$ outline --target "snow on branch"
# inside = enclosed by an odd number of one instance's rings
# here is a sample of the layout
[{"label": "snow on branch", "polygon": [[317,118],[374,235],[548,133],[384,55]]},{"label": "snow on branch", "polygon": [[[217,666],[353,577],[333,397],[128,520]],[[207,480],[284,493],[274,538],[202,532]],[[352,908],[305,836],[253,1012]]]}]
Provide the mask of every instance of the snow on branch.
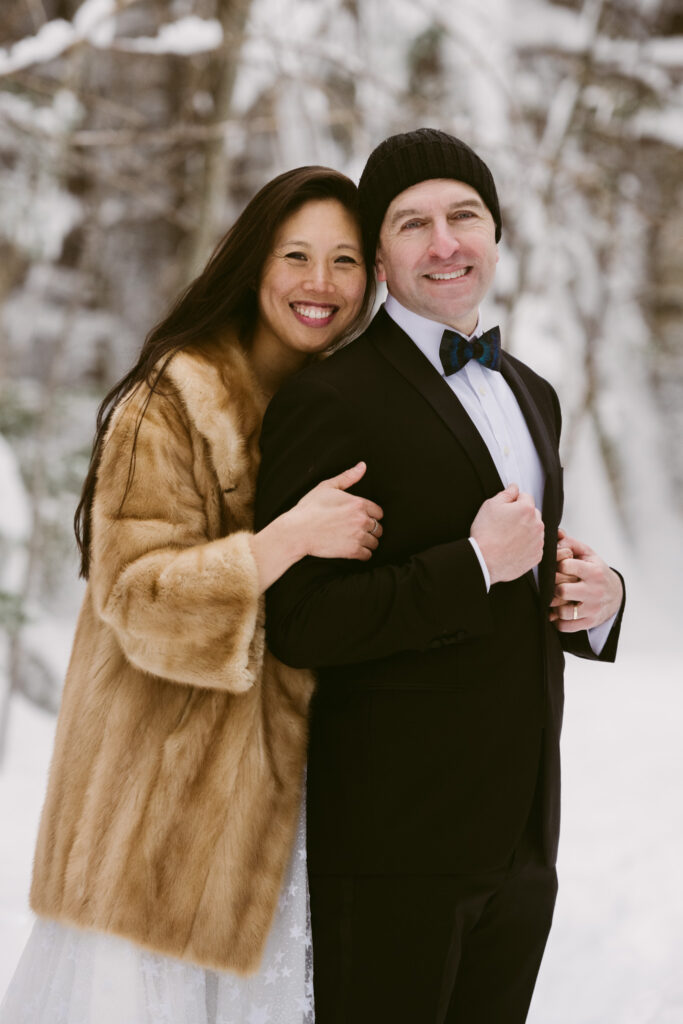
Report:
[{"label": "snow on branch", "polygon": [[8,49],[0,49],[0,75],[7,75],[34,65],[54,60],[76,45],[87,41],[96,46],[108,46],[113,39],[115,30],[115,15],[123,6],[115,0],[85,0],[70,22],[64,19],[54,19],[45,23],[34,36],[21,40]]},{"label": "snow on branch", "polygon": [[50,61],[58,57],[71,47],[76,40],[75,30],[72,24],[62,19],[56,19],[44,24],[35,36],[23,39],[8,49],[0,49],[0,74],[5,75],[24,69],[33,65]]},{"label": "snow on branch", "polygon": [[630,127],[630,132],[633,138],[646,139],[661,142],[675,149],[683,150],[683,118],[681,114],[682,102],[678,109],[673,108],[662,110],[640,110],[632,120]]},{"label": "snow on branch", "polygon": [[593,64],[642,82],[658,92],[664,92],[671,84],[670,72],[679,72],[683,67],[683,36],[645,39],[614,38],[598,31],[599,24],[588,0],[583,11],[574,11],[567,8],[529,0],[526,9],[526,16],[518,18],[510,25],[514,41],[520,53],[543,51],[551,55],[581,58],[590,55]]},{"label": "snow on branch", "polygon": [[45,23],[35,35],[19,41],[8,49],[0,48],[0,76],[8,75],[58,58],[75,46],[85,43],[100,49],[113,49],[146,54],[176,54],[185,56],[211,51],[221,47],[223,40],[223,28],[217,19],[203,19],[197,16],[187,16],[161,26],[156,36],[130,39],[116,36],[116,15],[126,7],[131,6],[136,0],[85,0],[70,22],[64,19],[54,19]]},{"label": "snow on branch", "polygon": [[174,54],[186,56],[211,51],[219,48],[223,41],[223,28],[217,19],[203,19],[197,16],[186,16],[174,22],[161,26],[156,36],[131,39],[116,39],[115,48],[129,52],[152,54]]}]

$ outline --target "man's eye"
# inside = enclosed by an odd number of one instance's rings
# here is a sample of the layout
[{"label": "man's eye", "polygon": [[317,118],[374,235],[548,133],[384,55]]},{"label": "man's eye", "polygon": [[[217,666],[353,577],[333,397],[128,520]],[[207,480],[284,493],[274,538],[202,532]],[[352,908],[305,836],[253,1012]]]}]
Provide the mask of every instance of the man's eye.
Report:
[{"label": "man's eye", "polygon": [[453,219],[462,220],[471,218],[475,216],[474,212],[469,210],[462,210],[458,211],[452,215]]},{"label": "man's eye", "polygon": [[414,219],[403,223],[401,226],[401,230],[413,229],[422,226],[424,222],[420,220]]}]

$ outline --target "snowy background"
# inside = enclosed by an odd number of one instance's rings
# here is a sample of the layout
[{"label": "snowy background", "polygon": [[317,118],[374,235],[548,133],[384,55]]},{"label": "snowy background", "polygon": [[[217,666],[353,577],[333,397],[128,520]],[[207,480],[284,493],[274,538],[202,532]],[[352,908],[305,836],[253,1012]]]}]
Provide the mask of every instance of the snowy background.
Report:
[{"label": "snowy background", "polygon": [[422,125],[439,126],[470,141],[492,166],[501,198],[504,226],[498,276],[485,316],[501,324],[506,346],[551,380],[562,399],[567,528],[625,571],[629,598],[617,665],[568,664],[564,739],[564,815],[556,918],[530,1016],[531,1024],[683,1024],[683,798],[682,591],[683,445],[683,16],[673,0],[298,0],[3,0],[0,41],[0,991],[4,990],[31,924],[26,905],[31,859],[62,682],[81,591],[70,524],[87,463],[97,403],[131,361],[145,333],[204,261],[233,216],[264,181],[289,166],[328,163],[357,178],[371,147],[388,134]]}]

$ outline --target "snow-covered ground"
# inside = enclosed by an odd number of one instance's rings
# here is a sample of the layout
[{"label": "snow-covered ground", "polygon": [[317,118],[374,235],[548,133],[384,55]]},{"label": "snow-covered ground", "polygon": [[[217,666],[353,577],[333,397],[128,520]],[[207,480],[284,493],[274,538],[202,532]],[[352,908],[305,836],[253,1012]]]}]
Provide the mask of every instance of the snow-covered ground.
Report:
[{"label": "snow-covered ground", "polygon": [[[564,811],[560,869],[560,893],[552,932],[529,1019],[529,1024],[683,1024],[683,887],[681,881],[683,822],[683,696],[680,648],[662,654],[630,649],[627,636],[617,665],[606,666],[570,659],[567,675],[567,698],[564,737]],[[0,991],[4,991],[31,925],[27,899],[32,852],[49,759],[54,725],[51,717],[15,697],[7,767],[0,775]]]},{"label": "snow-covered ground", "polygon": [[555,920],[530,1013],[529,1024],[683,1024],[683,721],[683,650],[660,653],[628,650],[628,639],[613,667],[568,658],[563,746],[563,829],[558,869],[560,884]]}]

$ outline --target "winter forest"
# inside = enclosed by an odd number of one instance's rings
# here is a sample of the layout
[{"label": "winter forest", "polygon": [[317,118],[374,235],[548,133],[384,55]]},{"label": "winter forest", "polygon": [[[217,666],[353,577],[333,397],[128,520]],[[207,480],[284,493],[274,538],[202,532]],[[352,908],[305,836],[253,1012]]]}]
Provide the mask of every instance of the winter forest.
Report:
[{"label": "winter forest", "polygon": [[504,217],[500,264],[486,319],[501,326],[505,347],[553,382],[562,402],[567,529],[625,572],[629,600],[616,666],[568,665],[564,747],[565,793],[559,903],[530,1018],[534,1024],[682,1024],[683,894],[680,887],[683,697],[679,691],[683,492],[683,14],[676,0],[111,0],[1,0],[0,35],[0,995],[9,979],[30,926],[27,895],[30,864],[59,697],[80,596],[72,518],[88,462],[98,401],[132,362],[143,337],[198,270],[245,201],[275,173],[305,163],[330,164],[357,180],[370,149],[386,135],[424,125],[443,128],[473,144],[494,171]]}]

